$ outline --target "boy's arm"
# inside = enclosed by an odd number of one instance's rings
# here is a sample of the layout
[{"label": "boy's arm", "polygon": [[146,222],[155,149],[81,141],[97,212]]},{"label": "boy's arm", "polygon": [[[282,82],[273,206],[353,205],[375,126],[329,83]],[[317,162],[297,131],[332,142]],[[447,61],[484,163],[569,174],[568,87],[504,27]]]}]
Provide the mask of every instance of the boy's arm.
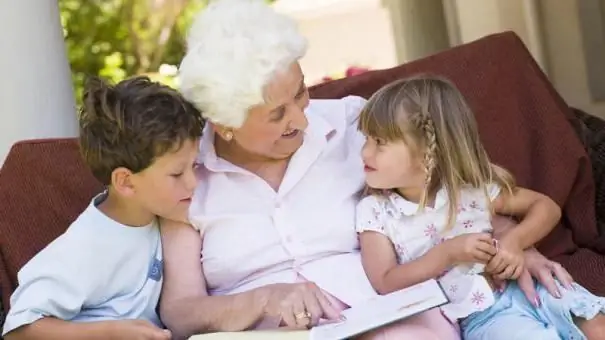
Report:
[{"label": "boy's arm", "polygon": [[74,340],[87,339],[91,340],[122,339],[132,339],[135,337],[142,339],[171,339],[170,332],[165,330],[160,329],[147,322],[134,320],[94,322],[86,323],[76,323],[48,317],[39,320],[31,324],[23,326],[7,334],[4,340],[17,340],[21,339],[34,340],[38,339],[49,340]]},{"label": "boy's arm", "polygon": [[163,322],[173,333],[175,339],[186,338],[194,334],[225,331],[241,331],[253,327],[264,315],[264,306],[267,297],[266,290],[262,288],[238,294],[221,296],[208,296],[206,289],[206,284],[200,258],[202,243],[199,232],[185,223],[168,220],[162,220],[161,225],[164,262],[164,278],[160,303],[160,315]]},{"label": "boy's arm", "polygon": [[[67,320],[73,319],[80,311],[82,307],[95,290],[97,278],[93,276],[97,270],[91,270],[94,262],[89,261],[91,256],[91,249],[83,250],[76,240],[61,236],[31,259],[18,273],[18,281],[19,285],[11,297],[11,307],[7,314],[3,331],[5,336],[17,329],[23,328],[17,334],[24,334],[27,339],[32,338],[28,335],[32,330],[35,334],[38,329],[55,326],[57,319],[38,323],[38,321],[46,317],[53,317],[58,319]],[[34,327],[22,327],[34,323],[39,325]]]},{"label": "boy's arm", "polygon": [[[561,216],[561,210],[555,202],[547,196],[531,190],[522,188],[516,188],[512,194],[503,190],[493,202],[493,208],[496,214],[507,216],[513,216],[522,218],[517,227],[513,228],[502,237],[501,242],[508,244],[513,244],[523,250],[532,247],[549,233],[557,224]],[[495,233],[500,233],[496,228]]]}]

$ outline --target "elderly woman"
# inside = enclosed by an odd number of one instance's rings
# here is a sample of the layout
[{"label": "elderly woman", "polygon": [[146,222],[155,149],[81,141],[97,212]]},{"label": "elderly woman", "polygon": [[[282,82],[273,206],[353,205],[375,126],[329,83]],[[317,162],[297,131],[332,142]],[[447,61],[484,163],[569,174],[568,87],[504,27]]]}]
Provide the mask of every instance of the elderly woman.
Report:
[{"label": "elderly woman", "polygon": [[[191,28],[187,52],[180,69],[182,93],[201,110],[209,121],[200,145],[199,168],[200,183],[193,196],[189,217],[191,225],[168,221],[163,221],[165,276],[160,311],[164,323],[178,336],[214,331],[230,331],[287,326],[303,328],[315,325],[322,319],[338,319],[340,311],[376,295],[362,269],[354,225],[354,209],[365,180],[360,153],[364,138],[356,129],[356,119],[364,100],[355,96],[337,100],[310,100],[298,60],[305,54],[306,43],[291,20],[274,12],[261,1],[224,0],[213,3],[198,17]],[[438,310],[432,310],[366,336],[373,339],[380,335],[401,339],[459,339],[458,330],[444,319]],[[560,267],[534,251],[527,253],[526,263],[530,273],[547,286],[554,287],[552,272],[563,282],[569,282],[569,275]],[[526,291],[530,298],[535,297],[529,275],[525,275]]]}]

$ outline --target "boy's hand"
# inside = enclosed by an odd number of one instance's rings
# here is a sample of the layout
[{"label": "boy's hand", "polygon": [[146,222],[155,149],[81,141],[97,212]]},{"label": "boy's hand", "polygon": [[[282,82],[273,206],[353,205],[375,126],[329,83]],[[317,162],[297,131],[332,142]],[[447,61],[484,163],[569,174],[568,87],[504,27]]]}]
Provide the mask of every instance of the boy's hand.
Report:
[{"label": "boy's hand", "polygon": [[464,263],[488,263],[496,253],[496,248],[493,243],[491,235],[487,233],[472,233],[454,237],[454,238],[444,241],[443,244],[447,249],[448,254],[453,261],[453,265]]},{"label": "boy's hand", "polygon": [[170,340],[172,337],[170,330],[161,329],[147,321],[141,320],[121,320],[119,321],[111,321],[111,336],[107,339],[118,340]]},{"label": "boy's hand", "polygon": [[485,269],[485,271],[493,275],[496,280],[517,280],[524,270],[524,255],[519,243],[514,238],[506,236],[496,243],[498,247],[496,255],[489,261]]}]

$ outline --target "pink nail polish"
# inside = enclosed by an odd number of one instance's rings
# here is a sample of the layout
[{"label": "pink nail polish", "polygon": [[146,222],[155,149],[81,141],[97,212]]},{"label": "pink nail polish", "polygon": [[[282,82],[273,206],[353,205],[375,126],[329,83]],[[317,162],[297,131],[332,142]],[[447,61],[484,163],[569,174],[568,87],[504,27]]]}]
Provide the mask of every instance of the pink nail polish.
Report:
[{"label": "pink nail polish", "polygon": [[534,302],[534,306],[537,308],[541,307],[541,302],[539,298],[540,297],[535,297]]}]

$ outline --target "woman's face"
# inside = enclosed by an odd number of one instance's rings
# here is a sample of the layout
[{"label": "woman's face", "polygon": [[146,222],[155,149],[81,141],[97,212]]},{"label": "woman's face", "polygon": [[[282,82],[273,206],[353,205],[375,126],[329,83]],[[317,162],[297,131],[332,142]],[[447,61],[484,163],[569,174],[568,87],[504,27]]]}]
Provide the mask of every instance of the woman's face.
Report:
[{"label": "woman's face", "polygon": [[233,142],[237,143],[239,147],[254,155],[274,160],[288,158],[301,146],[303,139],[303,132],[308,124],[304,111],[309,103],[309,96],[299,63],[295,62],[284,72],[280,72],[274,76],[264,89],[266,103],[252,107],[249,111],[248,116],[242,127],[233,131]]}]

